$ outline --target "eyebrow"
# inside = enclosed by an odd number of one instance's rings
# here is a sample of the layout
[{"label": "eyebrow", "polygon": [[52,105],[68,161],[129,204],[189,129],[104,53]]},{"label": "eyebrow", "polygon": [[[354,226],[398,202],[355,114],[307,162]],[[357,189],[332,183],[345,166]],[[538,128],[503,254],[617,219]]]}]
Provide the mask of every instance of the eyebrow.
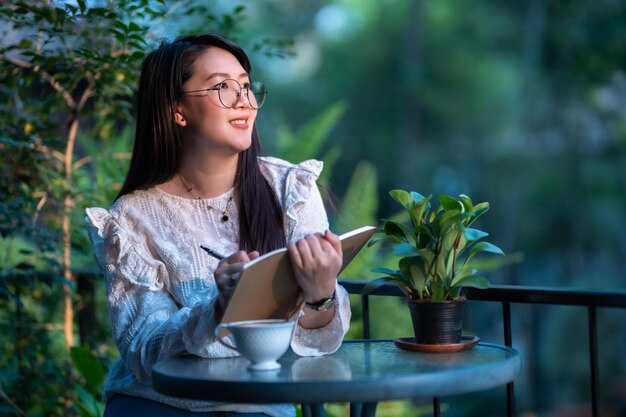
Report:
[{"label": "eyebrow", "polygon": [[[213,78],[218,77],[229,78],[231,77],[230,74],[224,73],[212,73],[204,80],[207,81]],[[249,74],[246,72],[239,74],[239,78],[248,77],[249,79]]]}]

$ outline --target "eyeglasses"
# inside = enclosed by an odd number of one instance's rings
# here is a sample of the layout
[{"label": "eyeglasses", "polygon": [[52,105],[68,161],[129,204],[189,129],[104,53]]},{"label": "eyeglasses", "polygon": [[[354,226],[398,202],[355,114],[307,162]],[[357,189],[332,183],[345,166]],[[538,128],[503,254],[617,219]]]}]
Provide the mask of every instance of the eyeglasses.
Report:
[{"label": "eyeglasses", "polygon": [[253,109],[257,109],[261,108],[265,101],[268,92],[262,82],[257,81],[250,83],[246,83],[242,86],[237,80],[231,79],[226,79],[212,87],[198,90],[184,91],[180,94],[199,93],[204,92],[203,96],[207,96],[209,91],[217,91],[221,105],[225,108],[232,108],[236,106],[242,93],[246,97],[248,102]]}]

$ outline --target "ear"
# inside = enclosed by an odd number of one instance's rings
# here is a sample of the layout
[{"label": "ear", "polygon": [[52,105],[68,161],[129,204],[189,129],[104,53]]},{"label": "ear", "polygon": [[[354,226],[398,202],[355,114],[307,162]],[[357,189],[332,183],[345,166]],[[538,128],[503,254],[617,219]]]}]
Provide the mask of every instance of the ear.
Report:
[{"label": "ear", "polygon": [[177,104],[175,109],[174,116],[174,120],[176,124],[182,127],[185,127],[187,123],[186,119],[183,114],[181,106]]}]

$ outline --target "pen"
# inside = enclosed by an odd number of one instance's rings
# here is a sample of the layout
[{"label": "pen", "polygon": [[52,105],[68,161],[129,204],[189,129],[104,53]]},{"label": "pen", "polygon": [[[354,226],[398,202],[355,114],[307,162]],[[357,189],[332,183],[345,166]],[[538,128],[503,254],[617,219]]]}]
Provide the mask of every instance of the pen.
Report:
[{"label": "pen", "polygon": [[204,250],[206,252],[211,256],[219,260],[221,260],[225,258],[226,257],[217,252],[209,248],[202,245],[200,245],[200,248]]}]

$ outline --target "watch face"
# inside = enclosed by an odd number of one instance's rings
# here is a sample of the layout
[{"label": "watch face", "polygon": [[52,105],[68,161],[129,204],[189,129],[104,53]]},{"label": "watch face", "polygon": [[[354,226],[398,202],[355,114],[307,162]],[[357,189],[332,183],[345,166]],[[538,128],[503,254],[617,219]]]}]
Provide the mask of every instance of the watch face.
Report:
[{"label": "watch face", "polygon": [[328,299],[318,307],[317,308],[318,311],[326,311],[330,309],[334,304],[335,300],[335,298],[332,298]]}]

